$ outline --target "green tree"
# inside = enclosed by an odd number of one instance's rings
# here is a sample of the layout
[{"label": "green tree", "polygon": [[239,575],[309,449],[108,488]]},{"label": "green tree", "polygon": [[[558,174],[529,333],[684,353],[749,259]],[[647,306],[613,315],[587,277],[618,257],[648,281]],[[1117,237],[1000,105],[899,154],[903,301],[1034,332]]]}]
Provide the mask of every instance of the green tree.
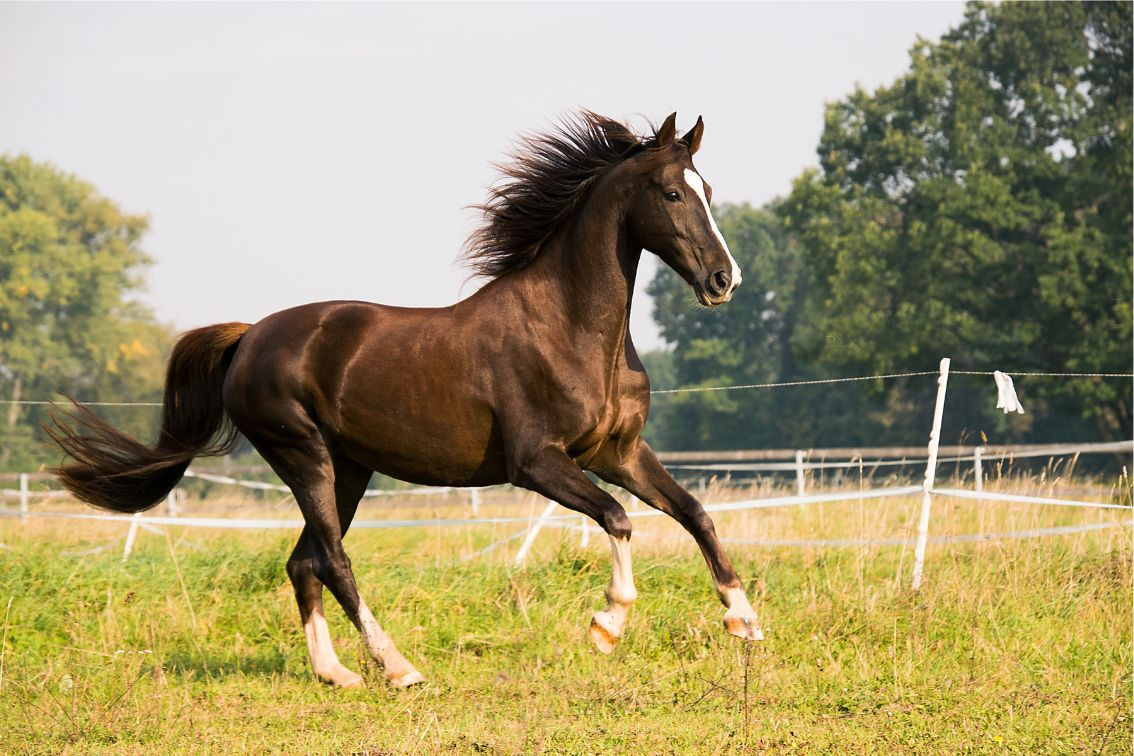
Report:
[{"label": "green tree", "polygon": [[[44,408],[19,402],[53,397],[60,391],[87,398],[144,400],[161,397],[161,365],[172,334],[156,323],[149,311],[127,297],[142,284],[136,271],[150,261],[139,245],[147,224],[145,217],[126,214],[87,183],[23,156],[0,156],[0,397],[10,401],[0,419],[0,467],[23,467],[43,461],[46,450],[38,425],[46,418]],[[120,419],[128,428],[147,429],[153,414],[134,410]]]},{"label": "green tree", "polygon": [[[972,3],[962,23],[936,43],[919,41],[911,51],[909,72],[873,93],[860,90],[829,106],[818,150],[820,166],[795,180],[790,196],[764,211],[727,207],[720,212],[722,230],[746,275],[734,302],[719,311],[696,311],[677,279],[664,269],[653,283],[657,319],[674,350],[674,368],[682,385],[715,385],[935,369],[941,356],[952,356],[956,368],[1129,373],[1132,341],[1131,3]],[[657,445],[669,448],[747,446],[874,445],[925,441],[934,386],[930,378],[796,389],[742,392],[662,396],[654,404]],[[1059,440],[1131,437],[1129,381],[1018,379],[1028,415],[1006,417],[994,409],[992,379],[956,377],[951,383],[944,438],[955,442],[985,432],[996,440]]]},{"label": "green tree", "polygon": [[[647,365],[655,388],[745,385],[830,377],[832,373],[824,366],[814,367],[799,361],[795,345],[812,298],[812,274],[805,265],[807,258],[794,235],[787,234],[774,208],[755,209],[747,205],[728,205],[714,209],[720,227],[744,275],[744,282],[726,307],[710,310],[698,306],[685,283],[668,268],[661,268],[647,289],[654,298],[654,314],[664,338],[674,346],[666,364],[658,354]],[[878,445],[880,432],[891,433],[899,408],[879,392],[880,385],[853,384],[717,391],[655,395],[646,435],[653,444],[666,450],[728,448],[806,448],[839,445]],[[831,335],[830,349],[845,348],[846,337]],[[922,436],[929,421],[918,416],[910,425],[920,422],[917,433]],[[655,373],[655,364],[665,369]]]},{"label": "green tree", "polygon": [[[780,211],[786,227],[801,237],[809,269],[815,272],[815,295],[796,345],[801,360],[833,371],[876,372],[933,365],[939,355],[950,355],[959,366],[1090,372],[1126,372],[1131,368],[1131,5],[1127,3],[973,3],[960,26],[937,43],[919,42],[912,51],[910,72],[872,95],[861,90],[829,107],[818,151],[821,169],[801,176]],[[1026,384],[1035,412],[1011,421],[973,410],[965,422],[1016,434],[1083,433],[1065,413],[1093,421],[1095,435],[1130,437],[1129,384],[1121,381],[1031,381]]]},{"label": "green tree", "polygon": [[[677,385],[702,387],[778,381],[797,373],[790,343],[796,320],[795,304],[800,298],[800,288],[806,285],[802,261],[794,242],[783,235],[779,221],[772,212],[743,205],[718,208],[714,214],[743,272],[744,282],[728,306],[711,310],[698,306],[687,284],[664,265],[647,288],[654,299],[654,315],[664,338],[674,345],[668,379]],[[749,392],[700,392],[654,396],[651,425],[646,428],[652,443],[666,449],[704,448],[776,443],[779,424],[768,421],[769,395]],[[658,388],[672,388],[653,376],[653,385]]]}]

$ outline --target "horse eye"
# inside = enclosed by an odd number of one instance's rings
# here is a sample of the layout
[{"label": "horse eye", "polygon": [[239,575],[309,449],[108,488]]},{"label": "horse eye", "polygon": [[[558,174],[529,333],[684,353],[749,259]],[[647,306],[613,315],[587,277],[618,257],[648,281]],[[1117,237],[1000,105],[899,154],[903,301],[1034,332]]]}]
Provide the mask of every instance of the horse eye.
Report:
[{"label": "horse eye", "polygon": [[667,201],[675,202],[680,200],[680,194],[675,191],[669,191],[671,192],[666,192],[664,196]]}]

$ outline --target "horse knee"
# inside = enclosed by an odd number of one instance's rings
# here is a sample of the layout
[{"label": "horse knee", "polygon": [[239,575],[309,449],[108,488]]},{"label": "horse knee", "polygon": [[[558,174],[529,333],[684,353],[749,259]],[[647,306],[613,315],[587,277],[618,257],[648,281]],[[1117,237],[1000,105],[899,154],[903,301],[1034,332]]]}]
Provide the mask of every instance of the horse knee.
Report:
[{"label": "horse knee", "polygon": [[713,537],[716,535],[715,526],[709,514],[703,508],[693,515],[693,520],[697,528],[706,534]]},{"label": "horse knee", "polygon": [[314,575],[313,559],[310,556],[304,555],[293,554],[288,560],[286,564],[286,571],[292,583],[297,585]]},{"label": "horse knee", "polygon": [[623,541],[628,541],[632,533],[632,526],[629,518],[625,512],[621,507],[612,507],[604,512],[602,525],[605,531],[613,538]]},{"label": "horse knee", "polygon": [[345,571],[341,565],[337,565],[333,559],[325,558],[314,562],[313,567],[313,571],[316,577],[323,583],[329,586],[338,585]]}]

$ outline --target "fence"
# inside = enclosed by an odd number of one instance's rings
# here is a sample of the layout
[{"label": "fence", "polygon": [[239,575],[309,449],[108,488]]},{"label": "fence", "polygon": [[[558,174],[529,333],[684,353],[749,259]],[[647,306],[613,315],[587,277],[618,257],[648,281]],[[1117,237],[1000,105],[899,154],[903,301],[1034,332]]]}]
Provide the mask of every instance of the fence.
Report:
[{"label": "fence", "polygon": [[[802,495],[806,493],[811,471],[869,469],[873,472],[879,468],[922,466],[929,462],[924,449],[909,447],[874,447],[876,448],[767,450],[713,453],[709,452],[659,454],[669,470],[711,473],[762,472],[794,472],[796,493]],[[982,491],[984,484],[984,464],[991,461],[1089,454],[1120,454],[1134,451],[1134,441],[1072,444],[984,445],[941,447],[938,464],[971,464],[975,490]],[[734,458],[738,461],[691,464],[686,461],[686,460]],[[749,458],[794,460],[790,462],[749,462]]]},{"label": "fence", "polygon": [[[914,449],[827,450],[820,462],[812,462],[804,449],[752,453],[765,459],[789,453],[791,462],[753,462],[743,459],[717,464],[685,464],[698,461],[695,455],[666,454],[672,469],[739,471],[795,471],[796,494],[705,505],[708,512],[748,510],[851,500],[855,501],[921,494],[911,589],[920,589],[930,528],[933,497],[941,497],[1103,509],[1134,510],[1123,504],[1009,494],[985,490],[983,468],[985,460],[1098,453],[1134,454],[1134,440],[1109,443],[1015,447],[946,447],[946,458],[939,457],[941,429],[951,362],[945,357],[937,370],[938,386],[929,440],[924,457],[907,457]],[[0,489],[0,496],[18,499],[17,511],[0,510],[0,516],[47,517],[124,522],[129,525],[122,559],[129,557],[139,528],[150,530],[157,526],[245,529],[299,528],[302,520],[240,519],[179,516],[175,493],[167,500],[167,516],[127,516],[90,513],[31,511],[31,481],[51,478],[47,475],[22,473],[7,478],[19,481],[17,489]],[[481,550],[481,554],[521,537],[525,538],[514,559],[517,565],[523,562],[540,530],[545,526],[579,527],[584,545],[592,528],[577,515],[554,515],[556,504],[550,501],[538,517],[480,517],[480,489],[423,488],[398,490],[366,490],[367,497],[433,495],[461,491],[468,492],[471,517],[458,519],[404,520],[361,520],[353,522],[351,528],[441,527],[519,523],[527,527]],[[865,458],[888,450],[903,458],[872,460],[871,467],[925,464],[924,479],[919,486],[894,486],[847,492],[807,493],[807,471],[865,466]],[[930,375],[931,371],[850,378],[669,390],[654,392],[744,390]],[[974,477],[974,490],[936,487],[938,465],[944,462],[972,462]],[[289,493],[287,486],[191,470],[185,475],[215,484]],[[1037,537],[1134,524],[1129,521],[998,534],[994,537]],[[894,539],[835,539],[824,541],[749,542],[770,545],[827,545],[886,544]],[[1132,378],[1134,374],[1090,374],[1016,373],[1059,377]],[[633,518],[661,516],[657,509],[627,512]],[[33,497],[46,499],[68,496],[62,491],[35,492]],[[826,462],[827,455],[843,454],[850,458],[845,462]],[[993,371],[955,371],[963,375],[994,375]],[[984,535],[945,537],[957,541],[990,537]],[[133,406],[151,406],[151,403],[129,403]]]}]

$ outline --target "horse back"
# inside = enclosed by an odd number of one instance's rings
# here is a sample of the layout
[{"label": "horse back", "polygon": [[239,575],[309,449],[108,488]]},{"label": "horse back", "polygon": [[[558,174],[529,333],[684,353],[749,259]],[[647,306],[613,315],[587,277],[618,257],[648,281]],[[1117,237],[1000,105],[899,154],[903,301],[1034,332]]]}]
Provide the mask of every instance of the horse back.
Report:
[{"label": "horse back", "polygon": [[225,407],[236,425],[255,446],[299,443],[316,433],[334,454],[342,454],[372,469],[410,482],[438,485],[480,485],[504,481],[505,475],[499,428],[491,406],[491,366],[470,358],[468,322],[453,317],[452,308],[399,308],[364,302],[341,301],[312,304],[281,311],[256,324],[245,334],[231,364],[225,384]]}]

